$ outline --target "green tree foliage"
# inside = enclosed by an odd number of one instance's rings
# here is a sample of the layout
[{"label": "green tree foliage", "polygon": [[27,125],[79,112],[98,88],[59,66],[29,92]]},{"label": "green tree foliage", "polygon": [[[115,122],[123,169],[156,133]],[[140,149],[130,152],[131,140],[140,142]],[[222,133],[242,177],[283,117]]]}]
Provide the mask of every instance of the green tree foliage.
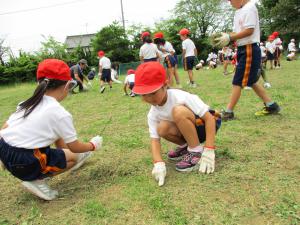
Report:
[{"label": "green tree foliage", "polygon": [[98,50],[102,50],[106,52],[106,56],[110,58],[112,61],[127,62],[133,61],[135,59],[134,54],[134,52],[131,47],[130,42],[126,36],[126,34],[122,26],[117,22],[113,22],[113,23],[103,28],[97,33],[95,38],[92,41],[92,45],[94,50],[94,54],[96,57]]},{"label": "green tree foliage", "polygon": [[300,0],[261,0],[261,4],[259,6],[260,16],[261,22],[261,26],[264,34],[269,35],[275,30],[280,32],[282,37],[285,39],[286,43],[288,43],[288,40],[293,37],[296,38],[300,38]]},{"label": "green tree foliage", "polygon": [[156,24],[156,30],[160,30],[166,32],[166,39],[170,41],[173,45],[178,55],[182,50],[181,41],[178,35],[179,30],[184,27],[188,28],[191,32],[190,38],[194,41],[199,53],[199,58],[205,59],[212,48],[208,40],[208,38],[212,33],[216,32],[225,31],[229,31],[232,26],[233,15],[233,11],[228,3],[221,0],[180,0],[176,5],[173,11],[171,18],[163,20]]}]

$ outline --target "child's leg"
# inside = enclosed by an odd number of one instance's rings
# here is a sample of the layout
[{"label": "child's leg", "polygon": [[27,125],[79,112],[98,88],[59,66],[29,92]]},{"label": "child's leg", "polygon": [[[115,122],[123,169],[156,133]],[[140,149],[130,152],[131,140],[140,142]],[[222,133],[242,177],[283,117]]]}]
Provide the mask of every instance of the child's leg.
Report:
[{"label": "child's leg", "polygon": [[256,94],[262,99],[264,103],[271,103],[272,101],[267,95],[267,94],[264,88],[257,83],[254,83],[252,87]]},{"label": "child's leg", "polygon": [[226,111],[232,112],[234,109],[234,108],[238,102],[239,99],[241,95],[241,87],[236,85],[233,85],[232,90],[232,91],[229,104],[228,103]]},{"label": "child's leg", "polygon": [[193,70],[188,70],[188,74],[190,82],[191,83],[193,84],[194,83],[193,76]]},{"label": "child's leg", "polygon": [[177,63],[174,68],[174,74],[176,82],[176,84],[180,84],[179,75],[178,76],[178,71],[177,66],[178,68]]},{"label": "child's leg", "polygon": [[164,121],[160,121],[160,122],[157,129],[159,136],[169,141],[178,145],[184,145],[186,142],[183,136],[178,128],[174,122]]},{"label": "child's leg", "polygon": [[168,77],[169,81],[169,86],[173,86],[173,81],[174,71],[174,67],[170,67],[172,68],[167,68]]},{"label": "child's leg", "polygon": [[193,112],[188,108],[184,106],[175,106],[172,111],[172,115],[175,123],[182,136],[183,136],[189,147],[190,148],[194,148],[200,145],[197,132],[195,126],[195,116]]}]

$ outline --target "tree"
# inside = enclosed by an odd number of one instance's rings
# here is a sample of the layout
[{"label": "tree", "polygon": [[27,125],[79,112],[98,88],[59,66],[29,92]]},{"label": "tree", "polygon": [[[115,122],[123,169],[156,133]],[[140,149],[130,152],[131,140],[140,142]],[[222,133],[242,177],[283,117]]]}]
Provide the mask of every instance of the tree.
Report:
[{"label": "tree", "polygon": [[117,22],[113,22],[113,23],[103,28],[97,33],[95,38],[92,40],[92,44],[94,51],[94,55],[96,56],[98,51],[101,50],[105,51],[107,56],[113,61],[123,62],[129,62],[134,60],[135,59],[133,50],[130,47],[130,41],[127,39],[126,34],[122,26]]},{"label": "tree", "polygon": [[174,15],[189,24],[189,28],[194,31],[195,35],[201,38],[206,38],[210,34],[219,31],[227,31],[229,27],[231,28],[232,21],[233,17],[233,11],[229,5],[224,3],[222,0],[181,0],[176,4],[175,9],[175,13]]},{"label": "tree", "polygon": [[278,31],[287,39],[294,37],[300,37],[300,0],[261,0],[261,4],[259,8],[260,12],[261,20],[261,24],[262,28],[265,33],[270,34],[274,31]]},{"label": "tree", "polygon": [[8,56],[9,48],[4,46],[4,41],[5,41],[4,39],[0,39],[0,62],[3,67],[5,65],[4,60],[4,58],[7,54]]}]

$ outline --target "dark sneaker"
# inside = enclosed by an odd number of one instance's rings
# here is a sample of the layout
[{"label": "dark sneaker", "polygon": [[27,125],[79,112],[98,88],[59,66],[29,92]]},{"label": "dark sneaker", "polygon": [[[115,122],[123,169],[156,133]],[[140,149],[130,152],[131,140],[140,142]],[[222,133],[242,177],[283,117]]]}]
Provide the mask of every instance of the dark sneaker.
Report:
[{"label": "dark sneaker", "polygon": [[221,113],[221,117],[223,121],[226,121],[235,119],[234,114],[233,112],[227,112],[224,110],[222,110]]},{"label": "dark sneaker", "polygon": [[174,149],[176,150],[170,150],[168,153],[168,159],[172,160],[173,161],[178,161],[182,160],[182,157],[186,154],[188,153],[187,146],[183,148],[180,148],[179,146]]},{"label": "dark sneaker", "polygon": [[100,93],[103,93],[105,90],[105,86],[104,86],[100,88]]},{"label": "dark sneaker", "polygon": [[277,103],[276,102],[274,103],[268,107],[266,106],[261,110],[255,113],[256,116],[262,116],[266,115],[277,114],[279,113],[281,109]]},{"label": "dark sneaker", "polygon": [[200,169],[199,168],[199,164],[198,163],[201,157],[201,153],[192,152],[188,152],[188,154],[184,155],[183,159],[179,162],[176,165],[176,170],[182,172],[189,172]]}]

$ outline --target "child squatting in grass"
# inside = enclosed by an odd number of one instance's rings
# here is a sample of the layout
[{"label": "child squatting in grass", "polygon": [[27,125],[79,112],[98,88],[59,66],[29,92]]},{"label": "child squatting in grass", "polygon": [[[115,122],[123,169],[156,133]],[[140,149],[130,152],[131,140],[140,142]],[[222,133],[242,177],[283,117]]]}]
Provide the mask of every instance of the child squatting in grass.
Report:
[{"label": "child squatting in grass", "polygon": [[[167,86],[166,72],[162,65],[157,62],[148,62],[140,65],[136,70],[135,83],[133,90],[134,93],[141,95],[142,99],[152,106],[148,114],[148,122],[154,166],[152,174],[161,187],[164,183],[166,172],[166,167],[161,154],[161,146],[160,139],[161,137],[169,141],[178,145],[176,149],[169,151],[168,158],[172,160],[180,160],[176,165],[176,170],[184,172],[189,171],[198,170],[203,173],[213,173],[215,166],[215,136],[216,132],[221,125],[221,121],[217,114],[197,96],[178,89],[168,89]],[[199,143],[205,142],[204,146]]]},{"label": "child squatting in grass", "polygon": [[[11,174],[23,181],[22,184],[28,191],[45,200],[52,200],[56,198],[58,194],[57,190],[52,190],[47,184],[45,178],[57,175],[70,169],[73,170],[78,169],[92,153],[91,151],[100,149],[102,145],[102,137],[97,136],[92,138],[89,143],[85,143],[78,141],[71,114],[60,105],[60,102],[66,98],[69,92],[77,84],[72,81],[69,68],[67,64],[60,60],[54,59],[47,59],[38,64],[37,75],[38,85],[31,97],[18,105],[16,112],[11,115],[0,131],[0,161]],[[49,146],[55,144],[55,149]]]}]

